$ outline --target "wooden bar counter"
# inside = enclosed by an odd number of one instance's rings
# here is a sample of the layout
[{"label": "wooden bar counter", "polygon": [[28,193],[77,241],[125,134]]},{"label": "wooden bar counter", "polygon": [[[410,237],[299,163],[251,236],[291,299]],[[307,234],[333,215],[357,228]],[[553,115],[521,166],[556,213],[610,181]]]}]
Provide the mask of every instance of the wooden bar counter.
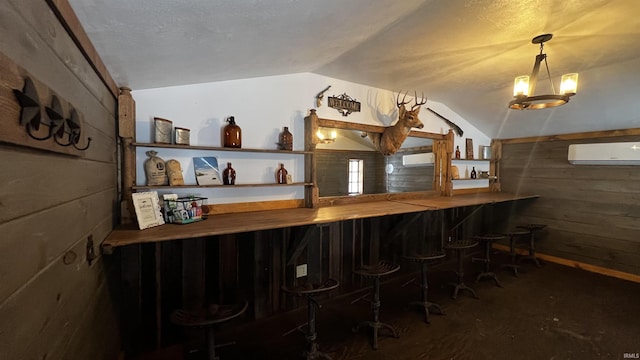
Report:
[{"label": "wooden bar counter", "polygon": [[134,244],[193,238],[306,225],[327,223],[348,220],[427,211],[433,211],[460,207],[471,206],[535,198],[539,195],[517,195],[505,193],[485,192],[446,197],[438,196],[413,199],[377,201],[322,207],[315,209],[303,208],[272,210],[230,214],[212,215],[206,220],[185,225],[167,224],[162,226],[140,230],[133,224],[118,227],[106,238],[102,245],[103,253],[111,254],[114,248]]}]

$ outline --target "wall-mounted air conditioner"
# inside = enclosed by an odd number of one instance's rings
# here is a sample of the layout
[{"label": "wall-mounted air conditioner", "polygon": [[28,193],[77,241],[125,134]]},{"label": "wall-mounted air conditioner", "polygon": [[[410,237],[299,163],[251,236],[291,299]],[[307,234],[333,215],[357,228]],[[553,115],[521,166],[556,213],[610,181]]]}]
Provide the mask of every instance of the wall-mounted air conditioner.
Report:
[{"label": "wall-mounted air conditioner", "polygon": [[417,153],[415,154],[403,155],[402,160],[403,166],[407,167],[414,166],[433,166],[434,162],[434,153]]},{"label": "wall-mounted air conditioner", "polygon": [[581,144],[573,144],[569,146],[568,153],[568,160],[571,164],[582,165],[640,165],[640,142],[619,142],[617,143],[603,143]]}]

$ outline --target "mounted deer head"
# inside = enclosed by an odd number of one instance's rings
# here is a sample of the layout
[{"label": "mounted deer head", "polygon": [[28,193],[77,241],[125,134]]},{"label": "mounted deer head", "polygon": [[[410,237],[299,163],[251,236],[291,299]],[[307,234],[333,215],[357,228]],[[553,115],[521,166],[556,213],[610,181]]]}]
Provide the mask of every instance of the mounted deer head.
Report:
[{"label": "mounted deer head", "polygon": [[399,110],[398,117],[398,121],[393,125],[385,128],[384,133],[379,133],[367,132],[366,137],[368,135],[376,149],[384,155],[392,155],[396,153],[408,135],[412,128],[422,129],[424,125],[418,117],[420,111],[420,107],[428,101],[423,94],[419,101],[415,92],[414,104],[409,111],[405,107],[410,101],[405,101],[407,93],[404,94],[402,101],[399,100],[399,92],[397,98],[397,106]]}]

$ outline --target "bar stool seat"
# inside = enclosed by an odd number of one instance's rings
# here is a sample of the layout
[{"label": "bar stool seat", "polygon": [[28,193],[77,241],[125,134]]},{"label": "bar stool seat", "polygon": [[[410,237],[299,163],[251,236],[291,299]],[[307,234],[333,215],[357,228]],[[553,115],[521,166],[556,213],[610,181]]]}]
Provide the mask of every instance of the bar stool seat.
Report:
[{"label": "bar stool seat", "polygon": [[206,329],[207,339],[207,348],[208,360],[220,360],[215,351],[216,347],[215,338],[215,326],[221,323],[229,321],[243,314],[246,310],[248,306],[248,302],[238,304],[224,305],[212,304],[205,308],[194,311],[179,309],[173,311],[170,316],[170,321],[176,325],[188,328],[202,328]]},{"label": "bar stool seat", "polygon": [[547,226],[544,224],[527,224],[523,225],[516,226],[516,227],[527,231],[530,236],[529,241],[529,254],[521,257],[520,261],[528,260],[534,263],[537,267],[541,267],[539,260],[536,256],[535,239],[535,232],[543,229]]},{"label": "bar stool seat", "polygon": [[478,245],[478,241],[474,240],[456,240],[447,244],[445,248],[453,251],[456,253],[458,266],[456,273],[457,277],[457,281],[449,284],[454,287],[452,298],[456,300],[459,290],[465,290],[470,292],[474,298],[479,299],[475,291],[464,283],[464,263],[463,265],[465,251]]},{"label": "bar stool seat", "polygon": [[[388,324],[379,321],[379,310],[381,305],[380,298],[380,277],[391,274],[399,270],[400,266],[397,264],[393,264],[385,262],[379,262],[379,264],[363,266],[361,268],[354,270],[354,273],[361,276],[373,280],[373,287],[372,291],[373,299],[371,302],[372,316],[372,321],[363,321],[353,328],[353,332],[357,332],[363,327],[371,327],[373,331],[372,338],[372,346],[375,351],[378,347],[378,330],[381,328],[389,330],[394,338],[400,338],[395,328]],[[364,298],[363,296],[351,302],[355,302]]]},{"label": "bar stool seat", "polygon": [[500,234],[488,234],[480,236],[473,237],[484,245],[484,257],[480,258],[472,258],[472,262],[480,262],[484,263],[483,270],[477,275],[476,279],[476,283],[486,278],[493,279],[497,287],[502,287],[502,286],[498,279],[496,274],[491,270],[491,251],[493,242],[501,240],[507,236]]},{"label": "bar stool seat", "polygon": [[429,324],[430,322],[429,316],[430,314],[429,308],[437,310],[440,315],[446,315],[439,304],[428,302],[428,283],[427,279],[428,267],[429,262],[433,262],[441,259],[446,256],[445,252],[441,251],[425,254],[418,254],[418,253],[405,256],[405,259],[410,261],[419,263],[421,266],[421,297],[420,301],[414,301],[408,304],[411,306],[418,306],[423,308],[425,313],[425,322]]},{"label": "bar stool seat", "polygon": [[[321,309],[321,305],[315,300],[314,296],[330,292],[339,286],[339,281],[329,278],[325,282],[318,284],[307,283],[293,287],[288,287],[284,285],[281,287],[284,292],[297,296],[306,297],[307,301],[307,322],[297,327],[291,331],[286,332],[283,336],[287,335],[293,331],[298,330],[304,333],[307,341],[308,349],[303,355],[307,360],[324,359],[332,360],[328,354],[319,351],[319,347],[317,343],[316,320],[316,307]],[[307,325],[307,331],[302,331],[301,328]]]}]

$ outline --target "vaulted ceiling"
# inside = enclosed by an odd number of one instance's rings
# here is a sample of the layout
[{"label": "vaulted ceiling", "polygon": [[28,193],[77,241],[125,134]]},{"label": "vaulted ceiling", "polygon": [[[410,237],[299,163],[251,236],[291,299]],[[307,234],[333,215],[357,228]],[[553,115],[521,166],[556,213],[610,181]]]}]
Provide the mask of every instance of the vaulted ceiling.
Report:
[{"label": "vaulted ceiling", "polygon": [[[108,0],[68,0],[117,84],[139,89],[304,72],[309,72],[394,91],[407,90],[422,92],[431,100],[443,103],[492,138],[506,138],[640,127],[640,72],[640,0],[345,0]],[[553,32],[554,38],[545,45],[551,75],[558,88],[560,75],[569,72],[580,72],[578,93],[564,106],[545,110],[521,111],[506,109],[512,95],[513,77],[530,73],[540,46],[530,43],[533,36]],[[538,91],[550,92],[544,75]]]}]

